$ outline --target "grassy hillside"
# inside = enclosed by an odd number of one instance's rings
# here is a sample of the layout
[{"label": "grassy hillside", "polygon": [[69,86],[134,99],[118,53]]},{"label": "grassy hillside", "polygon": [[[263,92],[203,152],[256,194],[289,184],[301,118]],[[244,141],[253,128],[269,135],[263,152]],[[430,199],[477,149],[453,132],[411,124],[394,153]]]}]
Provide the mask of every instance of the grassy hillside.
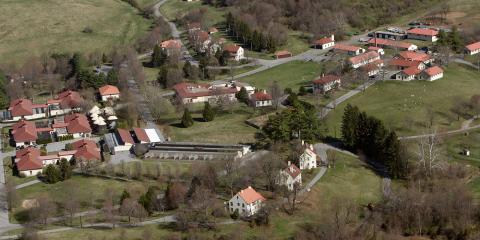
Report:
[{"label": "grassy hillside", "polygon": [[453,112],[455,104],[461,101],[468,101],[471,96],[478,93],[478,89],[480,86],[478,79],[480,75],[479,73],[455,64],[451,64],[446,70],[445,77],[433,82],[420,81],[404,82],[390,81],[377,83],[363,93],[358,94],[345,103],[341,104],[332,112],[328,116],[326,120],[330,136],[340,131],[341,121],[343,110],[347,103],[358,106],[363,111],[384,121],[388,127],[398,131],[400,135],[407,135],[420,134],[426,131],[425,124],[427,121],[429,108],[433,115],[434,124],[440,131],[445,130],[458,129],[465,119],[457,120],[457,115]]},{"label": "grassy hillside", "polygon": [[[150,23],[139,15],[137,11],[128,4],[118,0],[51,0],[47,1],[27,0],[6,0],[0,2],[0,49],[1,63],[23,61],[33,55],[40,55],[46,52],[71,52],[75,51],[90,52],[99,49],[103,50],[112,48],[113,46],[131,43],[137,38],[148,30]],[[92,33],[81,32],[87,28],[93,29]]]}]

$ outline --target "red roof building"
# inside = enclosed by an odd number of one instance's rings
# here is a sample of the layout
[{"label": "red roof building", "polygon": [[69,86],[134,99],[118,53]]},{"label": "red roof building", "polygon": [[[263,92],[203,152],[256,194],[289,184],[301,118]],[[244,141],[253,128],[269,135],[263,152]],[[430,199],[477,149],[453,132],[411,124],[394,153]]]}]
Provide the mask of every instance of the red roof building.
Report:
[{"label": "red roof building", "polygon": [[312,81],[313,83],[313,91],[316,92],[325,93],[329,91],[339,87],[341,84],[341,79],[339,76],[333,75],[325,75],[327,76],[322,76],[322,77]]},{"label": "red roof building", "polygon": [[236,87],[230,87],[214,86],[207,84],[202,84],[183,82],[173,86],[174,91],[175,90],[177,98],[185,104],[190,103],[203,102],[207,102],[211,99],[217,99],[222,96],[226,96],[231,100],[235,100],[235,94],[238,91]]},{"label": "red roof building", "polygon": [[11,101],[8,111],[9,110],[10,111],[12,116],[15,117],[28,116],[33,114],[33,110],[32,105],[33,105],[31,101],[27,99],[18,99]]},{"label": "red roof building", "polygon": [[349,62],[350,62],[353,68],[357,68],[367,64],[371,63],[375,61],[380,60],[380,54],[379,56],[378,52],[372,51],[370,52],[368,52],[349,58]]},{"label": "red roof building", "polygon": [[371,45],[377,47],[387,48],[391,48],[395,49],[396,48],[400,50],[405,50],[412,51],[417,50],[418,47],[415,45],[407,42],[401,41],[396,41],[385,39],[376,38],[372,38],[367,42]]},{"label": "red roof building", "polygon": [[431,56],[427,54],[422,52],[406,51],[401,51],[399,54],[400,58],[402,58],[409,61],[420,61],[426,64],[432,61],[433,60]]},{"label": "red roof building", "polygon": [[420,75],[420,79],[431,81],[433,81],[439,79],[443,77],[444,71],[443,69],[437,66],[433,66],[424,70],[424,72]]},{"label": "red roof building", "polygon": [[437,36],[438,36],[439,33],[438,30],[426,28],[414,28],[406,31],[409,39],[423,40],[426,41],[434,42],[438,40]]},{"label": "red roof building", "polygon": [[251,104],[255,107],[261,107],[272,106],[272,101],[273,99],[271,95],[269,94],[264,90],[263,91],[259,91],[254,93],[250,96],[250,100]]},{"label": "red roof building", "polygon": [[147,134],[144,129],[140,128],[133,128],[134,133],[137,139],[140,143],[149,143],[150,141],[150,140]]},{"label": "red roof building", "polygon": [[106,85],[99,88],[99,92],[101,96],[115,95],[119,95],[120,93],[119,89],[115,86],[111,85]]},{"label": "red roof building", "polygon": [[86,116],[82,114],[76,113],[68,115],[64,116],[64,121],[66,125],[67,131],[69,134],[84,133],[91,133],[92,131],[88,120]]},{"label": "red roof building", "polygon": [[121,141],[125,144],[131,144],[131,145],[135,144],[135,143],[129,131],[125,129],[117,128],[117,131]]},{"label": "red roof building", "polygon": [[465,47],[466,49],[467,54],[472,55],[474,55],[480,53],[480,41],[475,43],[470,44]]},{"label": "red roof building", "polygon": [[326,49],[334,46],[335,44],[334,34],[329,37],[324,37],[317,40],[313,43],[313,44],[315,48]]},{"label": "red roof building", "polygon": [[72,148],[76,151],[74,155],[75,159],[80,159],[89,161],[92,160],[97,160],[97,161],[101,160],[101,157],[100,150],[97,146],[97,145],[94,141],[85,139],[83,139],[72,143]]},{"label": "red roof building", "polygon": [[256,191],[250,186],[242,190],[238,193],[240,197],[244,200],[246,204],[250,204],[259,201],[261,202],[266,200],[261,194]]},{"label": "red roof building", "polygon": [[423,69],[425,68],[425,64],[421,61],[410,61],[405,59],[399,58],[393,58],[389,63],[390,66],[393,66],[400,70],[411,67],[415,67],[419,69]]},{"label": "red roof building", "polygon": [[37,130],[35,124],[35,123],[27,121],[23,119],[18,122],[12,126],[12,134],[13,138],[16,143],[35,142],[37,139]]},{"label": "red roof building", "polygon": [[17,151],[16,154],[15,158],[17,169],[20,171],[26,171],[42,169],[43,168],[43,164],[41,160],[39,158],[41,154],[39,149],[33,147],[29,147]]},{"label": "red roof building", "polygon": [[284,50],[280,51],[275,52],[275,54],[274,54],[276,58],[276,59],[280,59],[285,58],[292,57],[292,53],[288,51]]},{"label": "red roof building", "polygon": [[168,40],[161,42],[161,48],[166,49],[173,49],[177,50],[181,49],[181,43],[180,41],[175,39],[170,39],[172,40]]},{"label": "red roof building", "polygon": [[83,99],[78,92],[70,90],[68,90],[58,94],[57,98],[47,100],[47,105],[52,105],[59,104],[61,108],[65,109],[70,108],[75,108],[79,107],[82,103]]},{"label": "red roof building", "polygon": [[230,52],[228,53],[232,54],[236,54],[240,48],[240,46],[233,44],[227,44],[223,47],[224,51]]},{"label": "red roof building", "polygon": [[361,53],[364,53],[365,51],[364,49],[356,46],[350,45],[341,44],[337,44],[332,48],[336,51],[345,52],[350,55],[357,55]]}]

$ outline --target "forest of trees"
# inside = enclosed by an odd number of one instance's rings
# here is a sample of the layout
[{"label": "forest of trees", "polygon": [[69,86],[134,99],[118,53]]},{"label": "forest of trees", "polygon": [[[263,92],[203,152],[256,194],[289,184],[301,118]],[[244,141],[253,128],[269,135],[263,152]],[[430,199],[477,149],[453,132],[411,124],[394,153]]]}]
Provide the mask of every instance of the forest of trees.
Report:
[{"label": "forest of trees", "polygon": [[387,129],[384,125],[382,121],[372,116],[368,116],[365,112],[361,112],[358,107],[348,104],[345,108],[342,123],[342,139],[346,148],[363,154],[372,161],[379,163],[387,167],[389,173],[392,178],[405,178],[408,173],[408,160],[402,154],[402,147],[395,132]]}]

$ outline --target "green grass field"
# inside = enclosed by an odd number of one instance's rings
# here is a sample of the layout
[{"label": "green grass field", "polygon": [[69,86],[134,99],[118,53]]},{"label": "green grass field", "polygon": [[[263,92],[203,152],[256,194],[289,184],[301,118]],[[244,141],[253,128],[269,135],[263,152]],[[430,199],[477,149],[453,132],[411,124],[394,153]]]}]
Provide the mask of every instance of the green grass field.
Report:
[{"label": "green grass field", "polygon": [[[2,24],[0,28],[0,49],[1,63],[21,62],[33,56],[39,56],[44,53],[65,52],[73,52],[77,51],[85,53],[96,51],[106,51],[115,46],[129,44],[147,32],[151,23],[145,19],[132,7],[124,2],[116,0],[104,0],[100,1],[88,0],[51,0],[47,1],[25,0],[9,0],[0,2],[0,20]],[[81,32],[87,27],[92,29],[93,33],[85,33]]]},{"label": "green grass field", "polygon": [[197,9],[202,8],[206,10],[205,20],[205,24],[209,26],[214,26],[223,21],[224,21],[224,15],[225,9],[212,7],[213,6],[203,4],[202,1],[197,1],[189,2],[182,0],[169,0],[161,6],[160,10],[162,13],[168,20],[173,21],[177,19],[181,19],[184,15],[193,10]]},{"label": "green grass field", "polygon": [[218,112],[214,120],[210,122],[203,122],[202,115],[203,104],[199,104],[194,107],[192,116],[195,121],[194,125],[188,128],[183,128],[180,124],[180,120],[184,112],[179,113],[175,113],[162,120],[167,126],[167,135],[171,136],[173,141],[187,141],[198,142],[221,143],[249,143],[254,142],[254,134],[258,130],[246,124],[245,121],[253,116],[254,112],[252,108],[238,102],[233,108],[232,113],[226,112]]},{"label": "green grass field", "polygon": [[397,131],[400,136],[405,135],[421,134],[426,131],[425,127],[428,117],[428,108],[433,114],[434,125],[441,131],[451,129],[458,129],[465,119],[457,120],[457,115],[452,111],[455,105],[459,100],[468,101],[472,95],[477,94],[480,86],[479,73],[455,64],[451,64],[446,70],[445,77],[433,82],[420,81],[404,82],[390,81],[384,82],[380,82],[371,87],[364,92],[353,97],[346,102],[341,104],[333,111],[328,116],[326,120],[329,133],[331,136],[335,130],[339,131],[341,124],[341,118],[343,114],[343,110],[347,103],[358,106],[361,110],[365,111],[369,114],[383,120],[388,127]]},{"label": "green grass field", "polygon": [[[318,77],[321,71],[321,64],[313,62],[293,61],[272,68],[262,72],[239,79],[239,81],[251,83],[253,85],[258,88],[268,89],[271,84],[276,80],[282,89],[289,87],[296,91],[300,86],[304,85],[308,85],[314,78]],[[329,67],[330,66],[326,66],[327,72]],[[325,64],[330,65],[330,62]]]}]

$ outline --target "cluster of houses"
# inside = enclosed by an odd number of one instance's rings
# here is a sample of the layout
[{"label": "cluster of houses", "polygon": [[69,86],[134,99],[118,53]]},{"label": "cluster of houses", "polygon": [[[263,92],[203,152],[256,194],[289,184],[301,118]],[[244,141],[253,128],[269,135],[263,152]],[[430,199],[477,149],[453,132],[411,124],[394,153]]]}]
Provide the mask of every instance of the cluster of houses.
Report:
[{"label": "cluster of houses", "polygon": [[439,79],[443,77],[443,69],[437,66],[433,66],[434,59],[428,54],[422,52],[406,51],[402,51],[394,58],[389,62],[390,66],[401,71],[395,75],[395,79],[405,81],[418,80],[422,80],[433,81]]},{"label": "cluster of houses", "polygon": [[[326,161],[326,159],[322,160],[319,155],[317,155],[312,145],[302,142],[302,145],[304,150],[298,159],[299,167],[288,161],[287,167],[279,172],[276,183],[281,186],[285,186],[290,192],[301,186],[302,182],[302,176],[301,174],[302,170],[308,170],[317,168],[322,161]],[[226,206],[230,213],[236,213],[240,216],[245,217],[249,217],[255,215],[262,207],[267,199],[250,186],[248,187],[240,191],[231,198],[226,204]]]},{"label": "cluster of houses", "polygon": [[438,39],[439,30],[434,28],[424,28],[417,27],[406,30],[408,31],[403,31],[394,27],[393,30],[385,31],[378,31],[371,33],[373,38],[390,40],[397,41],[408,39],[418,40],[432,42],[436,42]]},{"label": "cluster of houses", "polygon": [[[33,176],[41,173],[43,168],[50,164],[57,164],[61,159],[65,159],[69,161],[74,160],[78,163],[88,161],[97,161],[101,160],[100,149],[95,141],[87,139],[92,136],[92,124],[98,129],[118,119],[110,106],[100,110],[96,105],[89,113],[90,118],[80,112],[83,107],[84,100],[79,93],[75,91],[68,90],[58,94],[55,98],[46,100],[46,104],[33,104],[31,100],[27,99],[18,99],[11,101],[8,109],[3,112],[3,122],[14,122],[9,133],[11,144],[16,147],[17,151],[14,159],[14,163],[19,173],[26,176]],[[54,139],[60,140],[69,139],[80,139],[71,144],[69,149],[48,154],[40,151],[36,146],[45,143],[49,143]],[[120,93],[117,87],[111,85],[107,85],[100,88],[98,92],[99,100],[103,102],[120,99]]]},{"label": "cluster of houses", "polygon": [[273,97],[264,90],[255,91],[257,90],[255,88],[247,84],[239,82],[232,82],[224,83],[226,82],[208,84],[204,83],[199,83],[183,82],[175,85],[173,88],[175,91],[177,99],[180,103],[186,104],[195,103],[202,103],[206,102],[215,103],[221,99],[225,99],[231,101],[236,101],[236,95],[244,86],[249,96],[251,106],[256,107],[265,107],[272,106]]}]

